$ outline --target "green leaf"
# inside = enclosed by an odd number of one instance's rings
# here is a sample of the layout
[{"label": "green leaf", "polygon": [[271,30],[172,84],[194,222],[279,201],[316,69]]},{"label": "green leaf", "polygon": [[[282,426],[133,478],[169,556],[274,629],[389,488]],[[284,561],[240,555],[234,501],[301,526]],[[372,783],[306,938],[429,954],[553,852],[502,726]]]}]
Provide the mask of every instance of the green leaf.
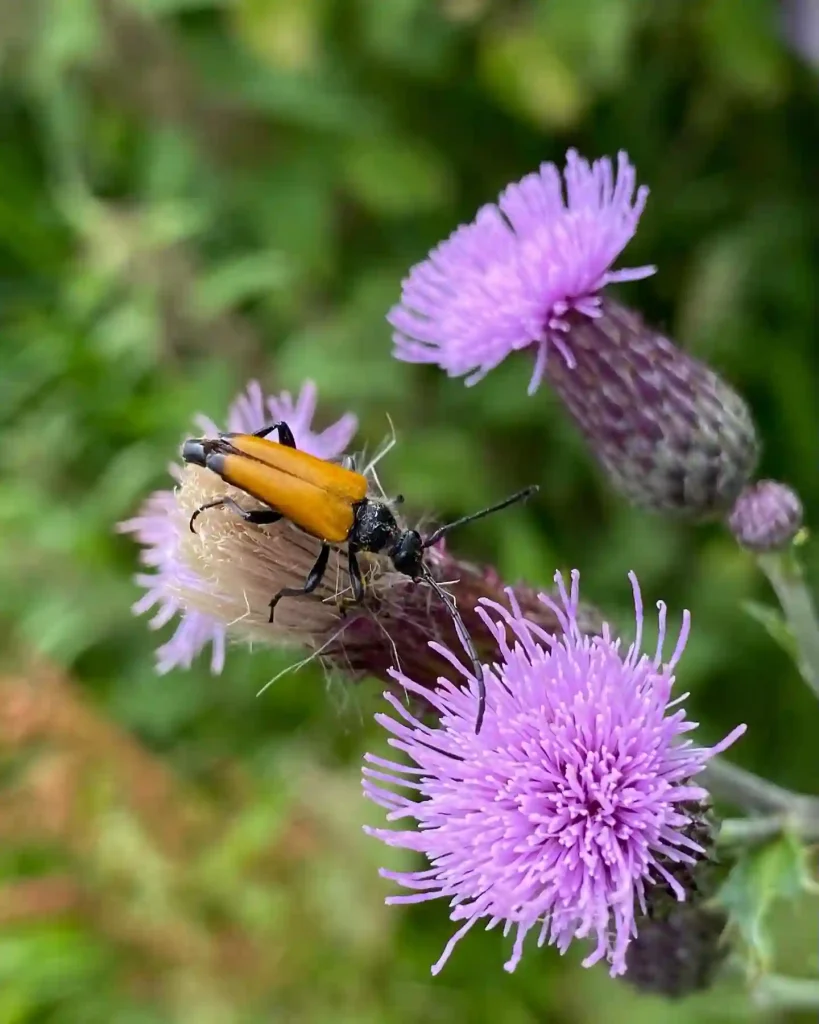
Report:
[{"label": "green leaf", "polygon": [[705,51],[712,64],[713,70],[724,82],[739,91],[760,100],[772,102],[780,98],[786,83],[786,69],[785,52],[779,41],[772,20],[771,6],[767,0],[743,0],[742,4],[734,0],[713,0],[703,6],[701,28]]},{"label": "green leaf", "polygon": [[42,12],[43,23],[48,25],[48,30],[39,34],[39,51],[36,64],[37,73],[46,81],[63,73],[68,66],[88,60],[100,49],[102,38],[98,7],[94,0],[72,0],[71,4],[59,0],[52,0]]},{"label": "green leaf", "polygon": [[588,98],[584,84],[558,51],[549,37],[533,31],[525,22],[502,32],[496,30],[486,35],[480,53],[480,74],[488,90],[512,112],[541,126],[552,128],[566,128],[574,126],[580,118]]},{"label": "green leaf", "polygon": [[342,161],[342,171],[348,190],[362,205],[383,216],[402,216],[431,210],[446,204],[454,194],[454,183],[447,165],[438,153],[425,144],[396,137],[373,136],[354,140],[348,146]]},{"label": "green leaf", "polygon": [[206,319],[216,316],[251,299],[262,297],[268,292],[285,287],[292,278],[292,270],[286,256],[280,250],[268,250],[262,252],[245,254],[226,261],[200,276],[196,283],[194,301],[197,313]]},{"label": "green leaf", "polygon": [[729,913],[732,926],[737,930],[747,949],[749,974],[754,975],[767,972],[772,966],[774,956],[773,939],[769,929],[769,916],[774,903],[781,899],[794,899],[814,886],[810,875],[807,849],[792,835],[786,834],[775,841],[747,853],[735,864],[717,896],[717,900]]},{"label": "green leaf", "polygon": [[357,88],[350,75],[341,70],[320,69],[314,73],[304,73],[265,65],[255,60],[245,51],[229,47],[215,37],[195,41],[191,49],[197,57],[201,74],[213,92],[252,111],[268,114],[288,123],[307,129],[332,131],[345,135],[363,135],[384,130],[386,118],[379,100]]},{"label": "green leaf", "polygon": [[[198,11],[214,9],[230,9],[236,0],[138,0],[136,5],[141,12],[154,15],[168,15],[191,11]],[[130,0],[134,4],[135,0]]]},{"label": "green leaf", "polygon": [[323,59],[323,31],[327,5],[324,0],[300,0],[299,4],[288,0],[238,0],[233,9],[233,18],[239,36],[251,50],[259,55],[265,63],[277,68],[298,71],[320,66]]},{"label": "green leaf", "polygon": [[386,4],[381,0],[358,0],[361,45],[383,63],[415,75],[442,77],[453,72],[453,52],[457,37],[456,29],[443,19],[437,6],[425,0],[391,0]]}]

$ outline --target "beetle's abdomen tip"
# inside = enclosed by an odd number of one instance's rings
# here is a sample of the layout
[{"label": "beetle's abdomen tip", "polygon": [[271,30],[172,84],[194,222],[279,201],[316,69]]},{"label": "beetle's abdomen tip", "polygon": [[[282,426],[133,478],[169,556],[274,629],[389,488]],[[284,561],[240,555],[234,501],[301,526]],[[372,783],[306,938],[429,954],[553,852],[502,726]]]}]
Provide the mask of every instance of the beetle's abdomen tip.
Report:
[{"label": "beetle's abdomen tip", "polygon": [[206,467],[206,454],[204,441],[201,439],[187,439],[182,446],[182,458],[185,463]]}]

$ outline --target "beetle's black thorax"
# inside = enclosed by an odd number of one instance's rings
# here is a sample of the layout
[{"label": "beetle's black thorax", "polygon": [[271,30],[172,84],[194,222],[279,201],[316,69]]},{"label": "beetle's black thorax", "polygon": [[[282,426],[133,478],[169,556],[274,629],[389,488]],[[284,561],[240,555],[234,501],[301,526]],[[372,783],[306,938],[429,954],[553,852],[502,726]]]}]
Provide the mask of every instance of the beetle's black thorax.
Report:
[{"label": "beetle's black thorax", "polygon": [[415,531],[400,528],[391,509],[385,503],[366,498],[355,505],[354,522],[348,541],[353,549],[385,554],[392,560],[396,570],[415,579],[420,575],[423,557],[423,543],[420,535]]},{"label": "beetle's black thorax", "polygon": [[401,531],[390,508],[384,503],[366,498],[355,505],[353,526],[349,536],[349,542],[357,549],[376,553],[385,551],[393,546]]}]

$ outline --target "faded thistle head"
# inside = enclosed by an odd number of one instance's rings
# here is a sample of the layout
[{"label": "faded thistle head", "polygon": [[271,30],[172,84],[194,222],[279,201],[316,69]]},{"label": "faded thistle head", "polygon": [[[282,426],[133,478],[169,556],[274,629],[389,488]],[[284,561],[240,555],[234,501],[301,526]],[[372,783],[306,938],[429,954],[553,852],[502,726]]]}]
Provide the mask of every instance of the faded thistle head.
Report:
[{"label": "faded thistle head", "polygon": [[[174,465],[169,468],[177,489],[157,491],[148,498],[137,516],[118,525],[120,531],[132,534],[142,546],[141,561],[149,571],[140,573],[135,580],[146,592],[133,608],[138,615],[156,608],[150,627],[158,629],[179,617],[174,633],[157,651],[157,670],[163,674],[178,666],[188,668],[205,646],[212,645],[211,668],[216,674],[223,670],[228,632],[236,639],[298,644],[326,635],[339,616],[321,600],[331,595],[329,581],[335,586],[341,566],[331,565],[327,586],[317,594],[314,604],[282,608],[275,625],[268,625],[265,607],[279,587],[302,583],[315,559],[319,544],[284,523],[262,531],[246,524],[226,510],[215,510],[200,517],[195,536],[189,529],[190,516],[201,504],[227,493],[242,500],[247,499],[204,468]],[[317,402],[316,387],[306,382],[295,401],[287,391],[276,397],[265,397],[259,384],[252,381],[230,408],[227,425],[228,431],[250,433],[280,419],[288,422],[301,449],[325,459],[343,454],[356,429],[356,418],[349,413],[319,434],[311,428]],[[207,436],[216,436],[220,430],[211,420],[200,416],[196,424]]]}]

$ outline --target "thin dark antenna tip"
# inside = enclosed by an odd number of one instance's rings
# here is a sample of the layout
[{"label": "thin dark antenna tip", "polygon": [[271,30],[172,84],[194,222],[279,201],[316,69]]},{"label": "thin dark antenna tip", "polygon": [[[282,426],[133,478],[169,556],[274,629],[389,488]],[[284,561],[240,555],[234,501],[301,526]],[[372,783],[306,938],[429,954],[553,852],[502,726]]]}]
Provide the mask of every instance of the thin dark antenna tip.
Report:
[{"label": "thin dark antenna tip", "polygon": [[422,575],[447,608],[456,630],[459,635],[472,664],[472,670],[477,683],[478,708],[475,726],[475,735],[479,734],[483,723],[486,709],[486,689],[482,665],[471,637],[468,632],[453,598],[434,578],[428,568],[424,565]]},{"label": "thin dark antenna tip", "polygon": [[460,518],[437,529],[423,541],[423,548],[427,549],[435,544],[452,529],[480,519],[520,502],[526,501],[539,490],[539,485],[532,485],[517,492],[500,502],[474,513]]},{"label": "thin dark antenna tip", "polygon": [[481,689],[479,696],[479,702],[478,711],[475,724],[475,735],[479,735],[482,727],[486,709],[485,700],[485,688],[481,676],[478,677],[480,681],[479,685]]}]

